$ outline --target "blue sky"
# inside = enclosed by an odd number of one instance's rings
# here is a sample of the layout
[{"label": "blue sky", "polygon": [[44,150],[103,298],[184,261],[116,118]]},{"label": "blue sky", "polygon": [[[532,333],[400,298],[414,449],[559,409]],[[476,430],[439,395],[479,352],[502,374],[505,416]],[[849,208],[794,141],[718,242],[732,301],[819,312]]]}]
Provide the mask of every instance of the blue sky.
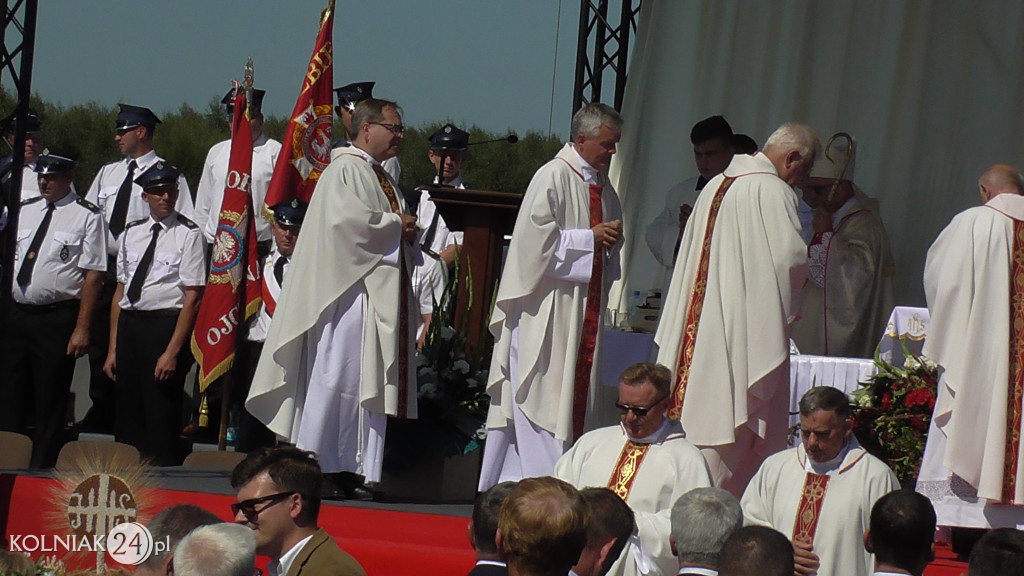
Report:
[{"label": "blue sky", "polygon": [[[231,78],[240,78],[247,57],[254,57],[257,86],[268,90],[264,112],[281,116],[290,114],[313,46],[320,12],[327,0],[112,0],[94,1],[50,0],[40,2],[32,90],[46,99],[68,105],[94,101],[107,105],[123,102],[146,106],[158,113],[177,109],[183,102],[203,110],[212,97],[224,94]],[[367,79],[378,82],[373,94],[400,102],[410,125],[447,119],[463,125],[476,124],[488,130],[548,131],[556,47],[556,23],[562,5],[554,87],[553,132],[566,137],[571,110],[579,0],[337,0],[334,31],[335,51],[334,86]]]}]

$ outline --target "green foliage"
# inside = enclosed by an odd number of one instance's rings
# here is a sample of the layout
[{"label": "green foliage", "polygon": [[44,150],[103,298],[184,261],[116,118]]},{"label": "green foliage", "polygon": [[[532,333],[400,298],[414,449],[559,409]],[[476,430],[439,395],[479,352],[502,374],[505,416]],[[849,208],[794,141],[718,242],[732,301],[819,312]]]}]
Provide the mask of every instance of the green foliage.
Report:
[{"label": "green foliage", "polygon": [[[557,137],[547,137],[531,131],[516,144],[498,142],[470,147],[470,154],[462,168],[463,178],[472,189],[524,193],[534,173],[540,166],[554,157],[563,144]],[[410,191],[421,185],[432,182],[437,171],[428,158],[429,136],[443,126],[445,122],[435,122],[407,128],[405,137],[399,152],[399,160],[402,167],[401,188]],[[482,142],[504,137],[508,132],[498,133],[488,132],[474,125],[464,129],[470,133],[470,142]]]},{"label": "green foliage", "polygon": [[[119,153],[114,137],[114,121],[117,111],[116,103],[104,105],[94,102],[64,106],[45,101],[33,95],[30,106],[41,115],[46,146],[74,150],[79,156],[75,187],[84,194],[100,167],[119,158]],[[212,145],[230,137],[230,127],[219,96],[213,96],[204,110],[197,110],[186,104],[174,112],[156,111],[162,122],[155,132],[154,145],[158,154],[183,170],[193,193],[197,187],[207,152]],[[513,145],[501,142],[470,147],[470,156],[463,166],[463,179],[476,189],[523,193],[537,168],[554,157],[563,144],[558,138],[529,132]],[[407,191],[433,181],[436,171],[428,158],[429,136],[445,123],[431,122],[417,127],[409,127],[399,152],[399,160],[402,166],[401,187]],[[282,140],[289,118],[268,116],[264,124],[264,133],[271,138]],[[471,135],[470,142],[480,142],[504,137],[508,132],[494,133],[472,126],[466,129]],[[0,88],[0,116],[8,116],[15,106],[15,96]],[[339,120],[334,123],[334,139],[343,137],[343,128]],[[10,152],[0,149],[0,155]]]}]

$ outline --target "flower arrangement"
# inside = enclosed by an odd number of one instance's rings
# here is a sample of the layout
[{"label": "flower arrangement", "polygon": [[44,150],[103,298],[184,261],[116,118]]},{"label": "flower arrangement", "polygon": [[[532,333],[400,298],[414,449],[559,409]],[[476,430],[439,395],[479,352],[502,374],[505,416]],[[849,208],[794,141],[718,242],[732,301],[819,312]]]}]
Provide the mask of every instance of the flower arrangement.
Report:
[{"label": "flower arrangement", "polygon": [[[432,418],[446,425],[456,434],[444,439],[447,454],[467,453],[477,448],[486,435],[485,422],[490,399],[486,391],[489,363],[493,344],[485,333],[475,346],[470,349],[465,321],[455,328],[454,304],[458,286],[459,270],[456,265],[454,280],[448,283],[439,301],[435,301],[433,313],[424,344],[417,357],[417,377],[420,418]],[[472,294],[471,275],[466,279],[470,284],[467,293]],[[466,311],[474,304],[470,301],[464,304]]]},{"label": "flower arrangement", "polygon": [[904,346],[905,364],[899,367],[880,357],[876,350],[874,362],[879,371],[851,395],[854,432],[858,440],[867,451],[884,461],[891,467],[903,485],[913,485],[919,472],[937,392],[937,365],[926,357],[914,355]]}]

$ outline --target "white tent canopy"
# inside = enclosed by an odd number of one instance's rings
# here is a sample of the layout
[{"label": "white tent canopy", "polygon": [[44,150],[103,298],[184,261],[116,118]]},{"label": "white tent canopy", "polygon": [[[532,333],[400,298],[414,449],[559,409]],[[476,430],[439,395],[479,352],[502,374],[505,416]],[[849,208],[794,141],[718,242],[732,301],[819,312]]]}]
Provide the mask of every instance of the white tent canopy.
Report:
[{"label": "white tent canopy", "polygon": [[736,131],[751,135],[761,144],[776,127],[787,120],[810,124],[825,142],[834,131],[850,132],[859,142],[855,181],[879,201],[898,269],[895,285],[898,303],[923,306],[922,271],[927,248],[954,214],[979,203],[977,178],[986,167],[997,162],[1021,166],[1024,149],[1024,5],[1018,1],[860,0],[847,2],[706,0],[702,1],[643,0],[623,110],[626,123],[611,175],[623,202],[626,229],[623,256],[623,282],[613,289],[613,302],[625,311],[629,293],[660,286],[659,267],[644,242],[645,227],[664,207],[665,191],[696,172],[688,131],[694,123],[710,115],[723,114]]}]

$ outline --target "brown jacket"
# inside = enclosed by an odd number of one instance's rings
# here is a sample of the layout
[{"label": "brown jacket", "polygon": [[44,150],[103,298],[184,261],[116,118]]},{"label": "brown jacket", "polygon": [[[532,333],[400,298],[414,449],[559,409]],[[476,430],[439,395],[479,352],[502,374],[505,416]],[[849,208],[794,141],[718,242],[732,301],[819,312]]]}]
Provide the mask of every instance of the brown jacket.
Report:
[{"label": "brown jacket", "polygon": [[319,528],[309,541],[303,547],[291,565],[286,576],[367,576],[361,565],[352,556],[340,549],[334,540],[323,528]]}]

